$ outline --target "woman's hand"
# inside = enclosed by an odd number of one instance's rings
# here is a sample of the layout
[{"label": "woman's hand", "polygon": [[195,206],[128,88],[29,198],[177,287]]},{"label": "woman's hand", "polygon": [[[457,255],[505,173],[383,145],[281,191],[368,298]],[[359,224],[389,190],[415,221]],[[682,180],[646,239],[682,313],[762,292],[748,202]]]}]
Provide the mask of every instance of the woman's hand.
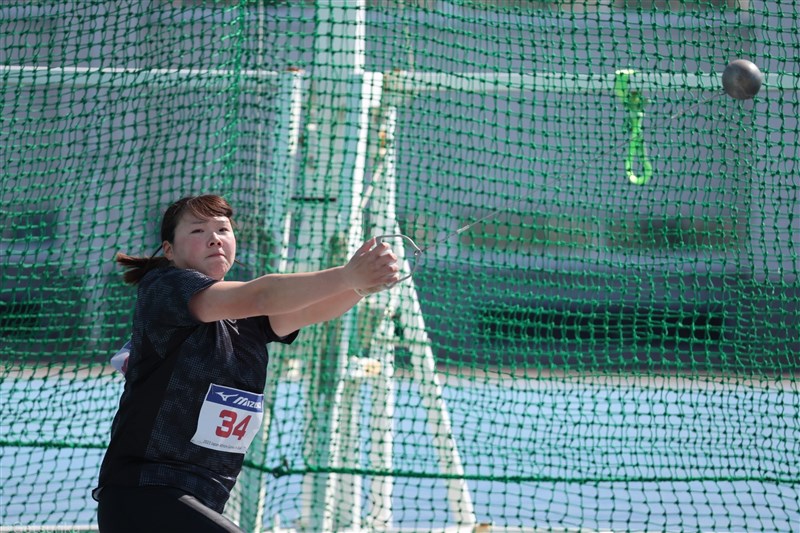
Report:
[{"label": "woman's hand", "polygon": [[377,242],[375,237],[365,242],[356,252],[344,267],[343,272],[346,282],[350,287],[362,296],[368,294],[379,291],[397,281],[400,277],[399,272],[398,258],[392,251],[389,245],[384,242]]}]

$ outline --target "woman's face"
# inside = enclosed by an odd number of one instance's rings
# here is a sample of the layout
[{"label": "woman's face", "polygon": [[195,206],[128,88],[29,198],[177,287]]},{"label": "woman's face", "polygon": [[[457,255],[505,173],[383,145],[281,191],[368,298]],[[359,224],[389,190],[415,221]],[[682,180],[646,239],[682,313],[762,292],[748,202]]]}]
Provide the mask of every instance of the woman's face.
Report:
[{"label": "woman's face", "polygon": [[194,269],[218,280],[222,280],[234,262],[236,250],[236,241],[230,219],[226,217],[216,217],[205,219],[199,218],[188,212],[182,215],[175,229],[174,243],[164,242],[164,255],[178,268]]}]

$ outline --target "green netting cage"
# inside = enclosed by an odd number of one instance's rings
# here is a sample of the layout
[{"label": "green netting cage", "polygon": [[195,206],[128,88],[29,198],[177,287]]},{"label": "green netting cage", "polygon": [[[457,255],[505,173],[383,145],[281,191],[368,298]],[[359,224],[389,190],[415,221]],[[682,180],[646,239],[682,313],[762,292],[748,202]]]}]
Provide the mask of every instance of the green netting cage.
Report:
[{"label": "green netting cage", "polygon": [[[237,279],[339,265],[366,237],[382,236],[402,258],[407,280],[367,298],[339,320],[304,330],[295,344],[271,352],[263,432],[250,449],[226,514],[247,531],[289,532],[792,531],[800,530],[800,278],[800,6],[792,0],[546,0],[92,1],[0,1],[0,146],[3,152],[0,249],[0,531],[96,530],[96,505],[91,496],[124,380],[108,360],[129,337],[136,291],[123,284],[115,253],[152,254],[157,248],[159,219],[169,203],[188,194],[221,193],[236,209],[239,266],[230,275]],[[763,76],[754,97],[735,100],[722,89],[721,74],[737,58],[754,62]]]}]

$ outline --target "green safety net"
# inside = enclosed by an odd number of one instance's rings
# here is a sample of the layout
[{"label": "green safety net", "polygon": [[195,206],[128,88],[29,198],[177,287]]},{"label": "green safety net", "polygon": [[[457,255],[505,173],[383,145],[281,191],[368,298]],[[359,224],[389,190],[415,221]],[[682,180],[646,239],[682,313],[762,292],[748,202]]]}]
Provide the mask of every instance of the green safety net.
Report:
[{"label": "green safety net", "polygon": [[[434,0],[307,3],[164,0],[130,2],[0,1],[0,129],[3,163],[0,193],[0,468],[0,531],[96,528],[96,504],[90,497],[124,380],[108,360],[129,337],[136,290],[123,284],[114,255],[155,253],[161,215],[168,204],[187,194],[219,193],[235,205],[239,261],[229,280],[340,265],[364,239],[381,234],[400,255],[410,279],[366,298],[340,320],[306,328],[291,347],[272,347],[263,435],[253,445],[225,513],[248,531],[440,531],[453,526],[468,531],[789,531],[800,527],[800,394],[798,382],[800,278],[800,9],[794,1],[730,0]],[[734,99],[722,89],[722,72],[735,59],[751,60],[762,72],[760,89],[752,98]]]}]

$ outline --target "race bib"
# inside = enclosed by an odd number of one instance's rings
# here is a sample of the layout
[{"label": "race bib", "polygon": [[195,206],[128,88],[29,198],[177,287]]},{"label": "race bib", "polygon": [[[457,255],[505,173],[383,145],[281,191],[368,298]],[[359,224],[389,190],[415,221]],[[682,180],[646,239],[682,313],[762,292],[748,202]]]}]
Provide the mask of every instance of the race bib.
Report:
[{"label": "race bib", "polygon": [[233,453],[245,453],[261,427],[263,415],[263,394],[258,394],[227,387],[211,384],[209,388],[201,409],[198,419],[196,432],[191,440],[192,443],[205,448]]}]

